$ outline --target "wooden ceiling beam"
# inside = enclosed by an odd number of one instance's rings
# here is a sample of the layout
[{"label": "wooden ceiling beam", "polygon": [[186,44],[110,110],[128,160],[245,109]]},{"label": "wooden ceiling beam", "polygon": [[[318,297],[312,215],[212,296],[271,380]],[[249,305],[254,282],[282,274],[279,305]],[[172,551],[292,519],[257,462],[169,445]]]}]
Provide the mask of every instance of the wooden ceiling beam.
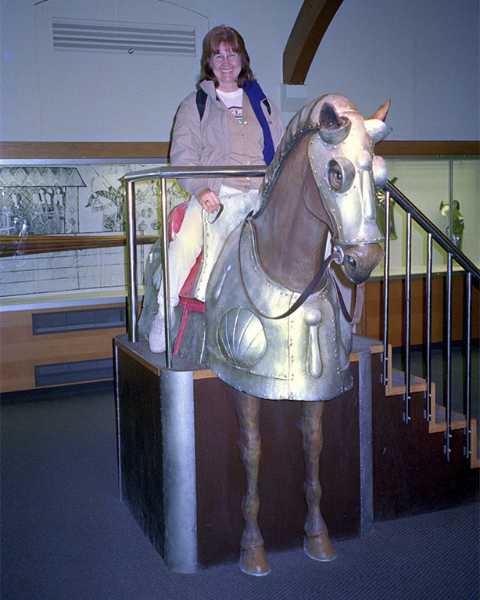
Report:
[{"label": "wooden ceiling beam", "polygon": [[304,84],[307,74],[319,45],[326,31],[343,0],[304,0],[286,45],[283,56],[283,84],[298,85]]}]

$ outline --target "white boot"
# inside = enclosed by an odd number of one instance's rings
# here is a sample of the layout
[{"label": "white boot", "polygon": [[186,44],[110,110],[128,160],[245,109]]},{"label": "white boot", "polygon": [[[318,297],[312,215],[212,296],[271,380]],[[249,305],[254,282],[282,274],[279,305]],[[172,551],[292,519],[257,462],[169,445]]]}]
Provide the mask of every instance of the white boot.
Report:
[{"label": "white boot", "polygon": [[165,334],[165,327],[164,322],[163,311],[159,310],[155,316],[152,324],[148,339],[151,352],[156,353],[160,353],[165,352],[166,347]]},{"label": "white boot", "polygon": [[[148,339],[151,352],[156,353],[162,353],[166,351],[165,328],[163,310],[163,304],[159,309],[153,320]],[[171,308],[170,325],[173,330],[174,320],[174,306],[173,304],[174,300],[172,299],[170,304]],[[178,303],[178,297],[175,302]]]}]

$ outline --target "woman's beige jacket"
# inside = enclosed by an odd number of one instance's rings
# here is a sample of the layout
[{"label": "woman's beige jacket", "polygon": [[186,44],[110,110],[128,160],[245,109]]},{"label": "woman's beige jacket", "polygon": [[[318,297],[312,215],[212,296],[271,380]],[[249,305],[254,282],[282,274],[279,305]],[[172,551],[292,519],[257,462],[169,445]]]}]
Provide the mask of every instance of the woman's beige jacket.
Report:
[{"label": "woman's beige jacket", "polygon": [[[196,101],[196,92],[191,93],[180,104],[174,122],[170,155],[171,164],[177,166],[220,166],[265,164],[263,156],[263,133],[245,93],[243,98],[244,126],[239,125],[231,113],[217,97],[213,82],[204,80],[200,85],[207,95],[205,110],[201,121]],[[193,195],[204,189],[208,188],[218,193],[222,183],[242,189],[258,188],[261,182],[261,178],[208,179],[197,178],[180,180],[181,185]],[[269,124],[275,149],[284,133],[280,110],[269,101],[272,113],[269,114],[266,105],[262,102],[262,108]]]}]

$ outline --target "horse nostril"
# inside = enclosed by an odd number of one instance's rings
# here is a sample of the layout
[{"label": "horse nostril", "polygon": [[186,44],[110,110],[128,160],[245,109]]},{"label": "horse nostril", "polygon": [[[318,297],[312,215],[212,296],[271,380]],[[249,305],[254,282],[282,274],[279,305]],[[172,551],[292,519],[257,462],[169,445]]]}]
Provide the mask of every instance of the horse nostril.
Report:
[{"label": "horse nostril", "polygon": [[351,268],[356,268],[357,263],[356,262],[355,258],[349,255],[347,255],[345,259],[346,259],[346,261]]}]

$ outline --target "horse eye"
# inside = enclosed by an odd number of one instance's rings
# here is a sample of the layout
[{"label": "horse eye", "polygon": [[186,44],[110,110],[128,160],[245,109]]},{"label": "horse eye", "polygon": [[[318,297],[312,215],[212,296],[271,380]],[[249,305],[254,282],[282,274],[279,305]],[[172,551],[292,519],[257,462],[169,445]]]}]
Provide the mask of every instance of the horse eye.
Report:
[{"label": "horse eye", "polygon": [[343,179],[343,175],[342,170],[340,166],[336,161],[332,160],[328,166],[328,181],[331,188],[335,191],[339,191],[342,189]]},{"label": "horse eye", "polygon": [[345,192],[352,184],[354,176],[354,168],[351,162],[347,159],[341,159],[337,160],[331,160],[328,164],[328,182],[331,189],[336,192]]}]

